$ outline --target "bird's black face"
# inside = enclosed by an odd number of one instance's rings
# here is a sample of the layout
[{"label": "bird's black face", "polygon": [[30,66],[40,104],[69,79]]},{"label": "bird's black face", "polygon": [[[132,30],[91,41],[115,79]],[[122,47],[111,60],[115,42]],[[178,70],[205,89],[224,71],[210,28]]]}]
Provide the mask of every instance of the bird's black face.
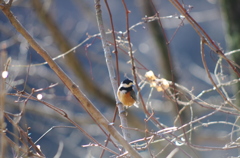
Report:
[{"label": "bird's black face", "polygon": [[119,90],[124,93],[126,93],[132,90],[133,85],[133,81],[129,79],[124,79],[126,80],[122,81],[120,87],[119,85]]},{"label": "bird's black face", "polygon": [[132,87],[133,85],[133,81],[129,79],[125,79],[121,84],[123,87],[127,88],[128,87]]}]

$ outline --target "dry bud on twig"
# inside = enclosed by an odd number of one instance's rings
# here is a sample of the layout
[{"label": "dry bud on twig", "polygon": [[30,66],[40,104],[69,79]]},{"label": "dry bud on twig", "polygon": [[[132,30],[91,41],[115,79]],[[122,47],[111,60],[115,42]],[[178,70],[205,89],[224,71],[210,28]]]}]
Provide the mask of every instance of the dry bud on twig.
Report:
[{"label": "dry bud on twig", "polygon": [[145,76],[148,81],[149,82],[151,87],[155,87],[158,92],[163,91],[167,89],[168,89],[169,85],[169,83],[166,79],[162,78],[157,78],[152,71],[147,71],[149,72],[146,72]]}]

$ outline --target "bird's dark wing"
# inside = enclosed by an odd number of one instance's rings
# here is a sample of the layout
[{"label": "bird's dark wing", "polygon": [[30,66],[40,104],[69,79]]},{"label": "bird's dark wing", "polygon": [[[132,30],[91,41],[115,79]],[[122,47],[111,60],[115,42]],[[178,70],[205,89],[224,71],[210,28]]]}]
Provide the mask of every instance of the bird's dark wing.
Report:
[{"label": "bird's dark wing", "polygon": [[132,91],[134,90],[130,91],[130,95],[136,102],[136,95],[134,91]]}]

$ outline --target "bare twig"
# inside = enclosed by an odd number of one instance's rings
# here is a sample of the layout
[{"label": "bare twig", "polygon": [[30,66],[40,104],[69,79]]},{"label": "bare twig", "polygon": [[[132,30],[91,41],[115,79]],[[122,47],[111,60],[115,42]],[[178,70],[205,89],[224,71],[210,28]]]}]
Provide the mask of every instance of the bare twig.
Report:
[{"label": "bare twig", "polygon": [[201,44],[200,42],[201,46],[201,54],[202,60],[204,67],[209,79],[210,79],[211,83],[213,84],[216,89],[216,91],[220,94],[223,99],[224,99],[225,103],[227,103],[232,107],[239,111],[240,111],[240,109],[229,100],[217,86],[209,72],[209,70],[205,60],[204,45],[206,42],[204,38],[201,38]]}]

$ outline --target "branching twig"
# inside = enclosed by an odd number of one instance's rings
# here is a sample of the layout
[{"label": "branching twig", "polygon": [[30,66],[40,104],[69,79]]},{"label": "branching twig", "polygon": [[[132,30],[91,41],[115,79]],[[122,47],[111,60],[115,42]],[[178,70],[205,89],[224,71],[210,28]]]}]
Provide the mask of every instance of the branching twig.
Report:
[{"label": "branching twig", "polygon": [[57,107],[42,100],[38,100],[38,99],[32,96],[32,94],[29,94],[25,92],[21,92],[24,94],[8,94],[10,95],[26,98],[26,100],[30,100],[29,99],[33,100],[38,101],[43,104],[45,105],[56,112],[61,115],[71,123],[78,129],[87,137],[92,141],[97,144],[98,144],[99,147],[104,148],[104,149],[117,155],[117,153],[107,148],[102,145],[95,139],[90,135],[82,128],[75,122],[71,119],[69,117],[67,113],[63,110]]},{"label": "branching twig", "polygon": [[131,155],[135,155],[136,157],[140,157],[137,153],[120,134],[110,123],[95,107],[92,103],[78,87],[62,70],[52,59],[44,49],[39,46],[39,45],[23,27],[20,23],[15,17],[9,9],[3,6],[0,7],[0,8],[5,15],[10,21],[17,31],[23,35],[29,43],[34,50],[42,56],[49,65],[51,68],[57,75],[77,99],[79,102],[84,108],[86,110],[90,113],[91,113],[93,118],[100,124],[108,130],[119,143],[123,145],[123,146]]}]

